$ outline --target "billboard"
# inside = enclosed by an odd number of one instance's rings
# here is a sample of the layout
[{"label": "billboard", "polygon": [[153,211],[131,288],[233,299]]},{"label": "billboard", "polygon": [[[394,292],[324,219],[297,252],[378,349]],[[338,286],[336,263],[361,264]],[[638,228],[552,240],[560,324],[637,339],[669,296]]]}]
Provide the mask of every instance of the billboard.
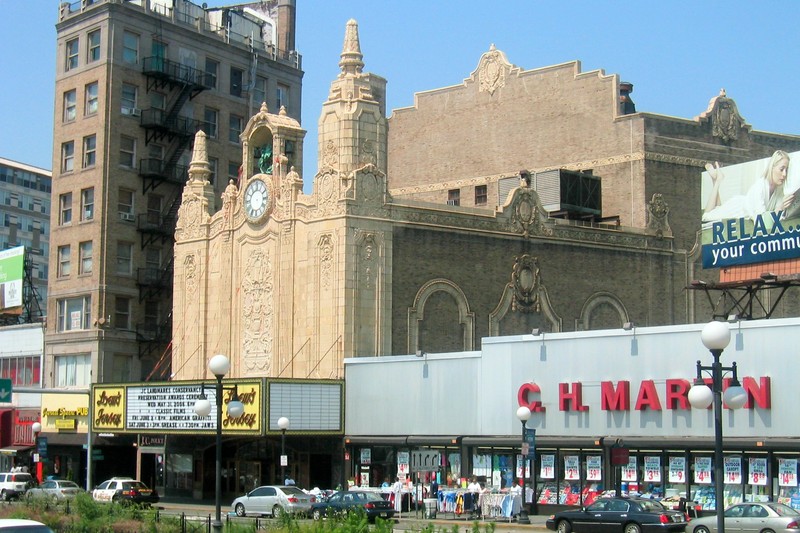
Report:
[{"label": "billboard", "polygon": [[727,167],[709,163],[701,176],[702,226],[702,259],[704,268],[717,268],[775,261],[800,257],[800,159],[800,152],[787,153],[778,149],[771,157]]},{"label": "billboard", "polygon": [[22,307],[24,260],[24,246],[12,248],[0,252],[0,312],[5,312],[10,309]]}]

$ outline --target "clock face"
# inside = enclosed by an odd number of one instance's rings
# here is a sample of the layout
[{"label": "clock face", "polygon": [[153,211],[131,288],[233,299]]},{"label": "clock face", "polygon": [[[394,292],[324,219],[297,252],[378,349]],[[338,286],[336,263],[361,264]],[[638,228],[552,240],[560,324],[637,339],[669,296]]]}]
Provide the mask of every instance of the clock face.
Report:
[{"label": "clock face", "polygon": [[266,184],[261,179],[257,179],[250,182],[246,189],[244,199],[245,214],[249,219],[254,221],[260,219],[264,214],[268,206],[269,193]]}]

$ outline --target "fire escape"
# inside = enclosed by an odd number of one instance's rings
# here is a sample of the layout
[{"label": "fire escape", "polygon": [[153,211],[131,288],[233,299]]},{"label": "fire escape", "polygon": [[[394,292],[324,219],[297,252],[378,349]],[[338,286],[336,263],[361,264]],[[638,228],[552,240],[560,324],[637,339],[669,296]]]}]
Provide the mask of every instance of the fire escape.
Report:
[{"label": "fire escape", "polygon": [[[160,213],[152,212],[137,215],[137,228],[140,234],[142,251],[151,244],[172,243],[182,194],[182,187],[187,179],[187,168],[179,164],[184,151],[189,148],[195,133],[205,125],[200,121],[182,116],[180,112],[186,102],[212,86],[204,72],[158,56],[144,58],[142,71],[147,79],[147,91],[156,90],[168,92],[171,102],[167,109],[150,108],[141,110],[140,125],[145,131],[145,143],[160,142],[167,144],[163,159],[140,158],[138,172],[143,181],[143,194],[162,188],[166,202]],[[140,303],[147,300],[162,299],[172,289],[173,265],[173,254],[169,251],[167,260],[159,267],[146,267],[137,269],[137,283]],[[157,350],[166,348],[171,338],[172,328],[172,313],[168,312],[165,319],[137,324],[136,328],[140,358]]]}]

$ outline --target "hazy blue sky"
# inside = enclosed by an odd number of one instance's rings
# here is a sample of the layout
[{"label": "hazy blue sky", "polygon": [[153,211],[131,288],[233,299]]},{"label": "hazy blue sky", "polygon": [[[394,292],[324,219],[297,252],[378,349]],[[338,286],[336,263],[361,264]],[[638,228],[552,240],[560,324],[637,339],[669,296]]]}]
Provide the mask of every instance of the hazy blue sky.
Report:
[{"label": "hazy blue sky", "polygon": [[[358,20],[365,69],[388,79],[387,110],[412,105],[415,92],[461,83],[476,68],[479,58],[493,42],[513,64],[526,70],[580,59],[583,71],[601,69],[634,84],[633,99],[639,111],[691,118],[705,111],[709,100],[723,88],[737,102],[740,113],[755,130],[800,134],[800,107],[797,96],[800,79],[800,0],[728,1],[681,0],[617,2],[597,0],[573,1],[537,1],[335,0],[297,0],[297,47],[303,58],[304,79],[302,124],[307,130],[304,167],[307,191],[316,168],[316,124],[330,84],[337,74],[346,21],[351,18]],[[59,0],[0,0],[5,26],[0,35],[0,156],[49,169],[52,165],[53,91],[55,64],[55,27]],[[211,7],[237,2],[210,0]]]}]

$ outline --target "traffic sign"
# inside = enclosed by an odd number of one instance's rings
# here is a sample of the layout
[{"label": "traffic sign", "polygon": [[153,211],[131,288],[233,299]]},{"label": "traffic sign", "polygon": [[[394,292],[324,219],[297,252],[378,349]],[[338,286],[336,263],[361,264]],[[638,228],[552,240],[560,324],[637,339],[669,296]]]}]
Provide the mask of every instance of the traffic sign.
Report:
[{"label": "traffic sign", "polygon": [[12,399],[12,384],[11,379],[0,379],[0,403],[11,403]]}]

